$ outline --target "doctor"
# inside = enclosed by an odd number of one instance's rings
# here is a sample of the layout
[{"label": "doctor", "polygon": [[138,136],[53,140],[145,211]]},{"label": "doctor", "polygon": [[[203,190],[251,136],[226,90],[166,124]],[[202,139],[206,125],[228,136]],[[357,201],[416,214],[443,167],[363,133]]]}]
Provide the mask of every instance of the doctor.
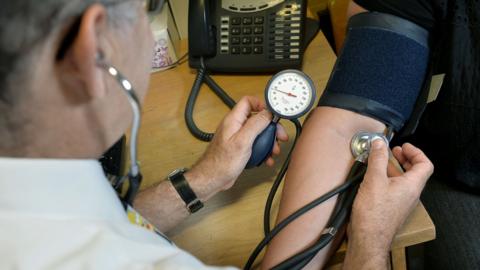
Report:
[{"label": "doctor", "polygon": [[[2,3],[0,10],[0,147],[0,247],[0,269],[214,269],[204,265],[194,257],[147,230],[129,223],[122,206],[104,175],[97,158],[128,130],[132,119],[131,108],[118,84],[99,63],[99,59],[115,67],[127,77],[136,90],[140,100],[144,98],[148,84],[153,42],[143,0],[19,0]],[[408,215],[433,168],[430,162],[420,150],[409,144],[395,150],[395,155],[407,169],[407,173],[400,175],[387,174],[387,147],[377,141],[370,157],[370,166],[354,206],[350,234],[352,244],[347,255],[346,267],[370,266],[385,267],[384,257],[395,232]],[[220,124],[214,139],[203,156],[183,177],[187,187],[202,202],[231,187],[243,169],[249,157],[253,141],[272,119],[262,102],[252,97],[244,97]],[[159,185],[140,193],[135,203],[136,208],[162,231],[167,231],[192,212],[170,182],[164,181]],[[281,127],[277,135],[280,140],[287,140],[286,132]],[[274,154],[280,153],[276,144]],[[268,159],[267,164],[272,165],[274,160]]]}]

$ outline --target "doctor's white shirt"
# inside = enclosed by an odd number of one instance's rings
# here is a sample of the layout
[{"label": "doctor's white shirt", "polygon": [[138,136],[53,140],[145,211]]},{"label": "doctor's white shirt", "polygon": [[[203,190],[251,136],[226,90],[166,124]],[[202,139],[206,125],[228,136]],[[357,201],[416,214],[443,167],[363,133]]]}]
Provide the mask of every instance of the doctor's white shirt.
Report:
[{"label": "doctor's white shirt", "polygon": [[106,178],[99,163],[95,160],[65,160],[0,158],[0,269],[119,269],[191,269],[206,270],[235,268],[217,268],[205,266],[190,254],[177,248],[161,237],[150,231],[130,223],[121,204]]}]

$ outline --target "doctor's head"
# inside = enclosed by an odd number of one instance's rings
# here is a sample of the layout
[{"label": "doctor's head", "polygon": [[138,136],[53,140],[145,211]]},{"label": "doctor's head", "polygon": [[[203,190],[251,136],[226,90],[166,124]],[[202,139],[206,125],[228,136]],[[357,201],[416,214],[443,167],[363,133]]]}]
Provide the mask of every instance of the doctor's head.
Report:
[{"label": "doctor's head", "polygon": [[118,83],[103,69],[96,64],[99,55],[123,73],[132,83],[140,99],[144,97],[147,89],[151,64],[153,40],[145,10],[145,0],[17,0],[3,2],[0,11],[0,156],[15,156],[69,158],[96,158],[114,143],[130,127],[132,115],[130,106]]}]

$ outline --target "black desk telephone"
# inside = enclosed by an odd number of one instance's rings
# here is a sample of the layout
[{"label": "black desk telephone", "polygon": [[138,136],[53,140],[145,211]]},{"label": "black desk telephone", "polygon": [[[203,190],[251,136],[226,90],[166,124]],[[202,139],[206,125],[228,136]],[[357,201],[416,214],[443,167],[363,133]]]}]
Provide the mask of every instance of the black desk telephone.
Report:
[{"label": "black desk telephone", "polygon": [[189,63],[192,68],[201,68],[201,58],[203,58],[203,66],[208,70],[222,72],[272,72],[289,68],[301,68],[305,39],[306,0],[189,0]]}]

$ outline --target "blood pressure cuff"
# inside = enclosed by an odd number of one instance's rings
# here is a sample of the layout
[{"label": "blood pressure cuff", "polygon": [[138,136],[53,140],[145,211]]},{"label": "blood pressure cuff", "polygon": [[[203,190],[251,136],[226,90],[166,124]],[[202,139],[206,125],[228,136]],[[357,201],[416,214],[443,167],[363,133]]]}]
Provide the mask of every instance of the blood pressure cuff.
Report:
[{"label": "blood pressure cuff", "polygon": [[424,87],[429,61],[429,34],[427,30],[407,20],[388,14],[373,12],[356,14],[349,21],[347,26],[348,30],[344,45],[335,65],[326,88],[319,102],[318,106],[328,106],[341,108],[359,113],[376,119],[392,127],[395,131],[399,131],[410,117],[414,108],[417,98]]}]

